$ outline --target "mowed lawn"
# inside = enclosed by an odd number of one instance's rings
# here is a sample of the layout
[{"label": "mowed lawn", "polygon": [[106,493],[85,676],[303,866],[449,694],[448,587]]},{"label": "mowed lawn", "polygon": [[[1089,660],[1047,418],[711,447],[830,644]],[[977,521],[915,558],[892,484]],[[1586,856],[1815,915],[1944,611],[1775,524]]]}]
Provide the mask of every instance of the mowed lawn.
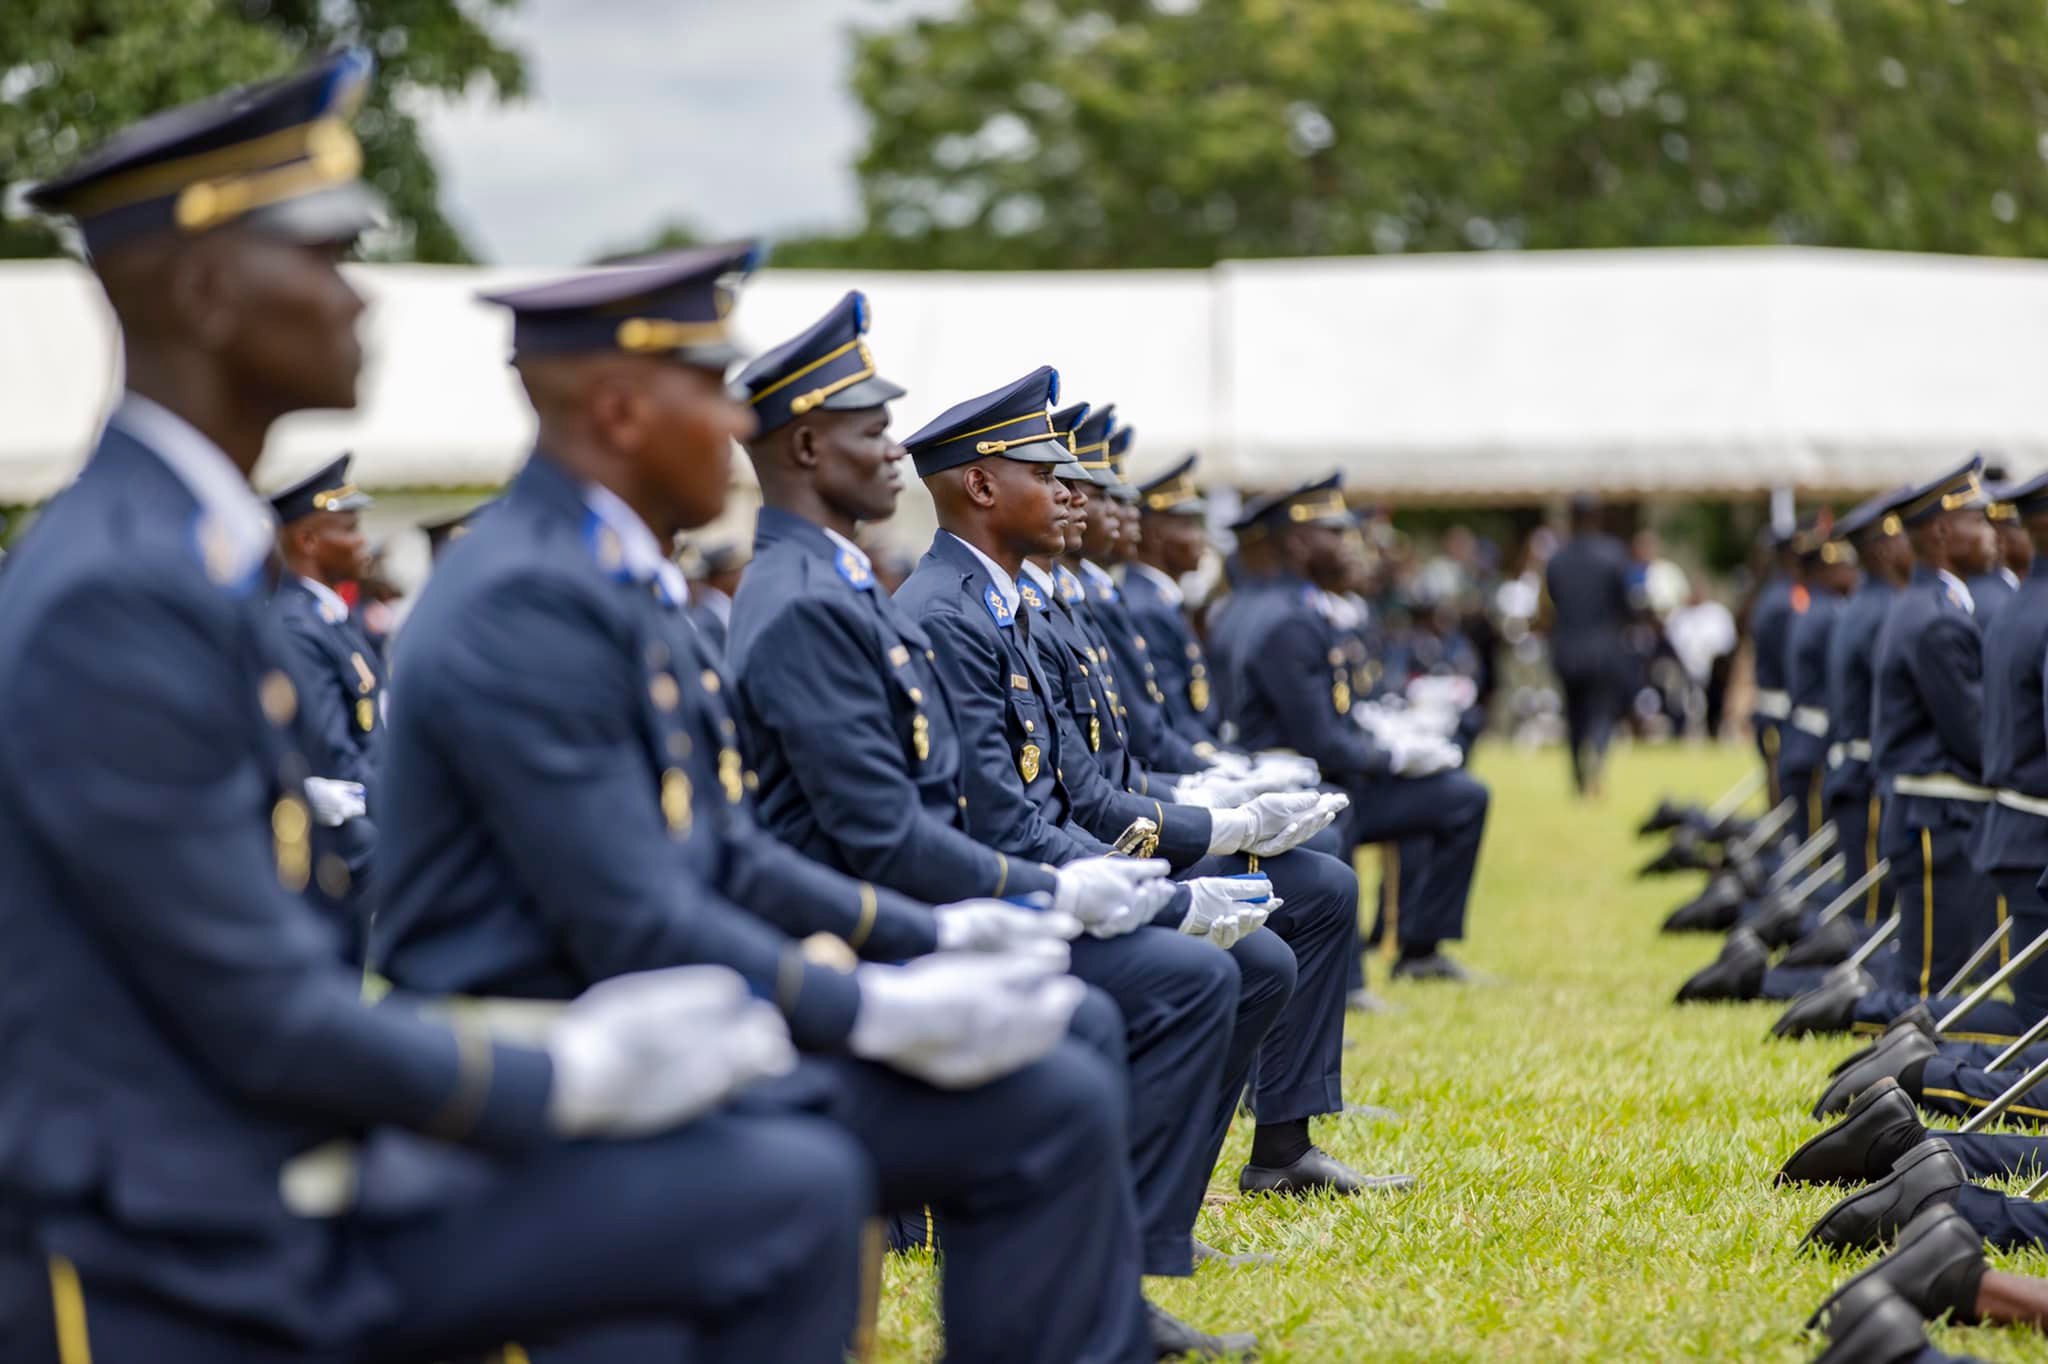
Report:
[{"label": "mowed lawn", "polygon": [[[1603,803],[1572,800],[1562,753],[1490,746],[1476,762],[1495,799],[1463,960],[1494,979],[1476,987],[1387,985],[1383,961],[1372,962],[1373,986],[1400,1006],[1398,1014],[1351,1018],[1344,1073],[1348,1098],[1399,1110],[1398,1126],[1347,1119],[1319,1123],[1318,1142],[1365,1171],[1412,1170],[1422,1183],[1406,1196],[1275,1204],[1236,1198],[1235,1179],[1249,1146],[1250,1122],[1240,1118],[1220,1165],[1199,1233],[1217,1246],[1279,1254],[1278,1268],[1201,1270],[1193,1280],[1147,1282],[1160,1304],[1202,1325],[1256,1330],[1265,1360],[1808,1360],[1820,1347],[1799,1328],[1814,1305],[1855,1266],[1795,1254],[1801,1234],[1834,1197],[1828,1190],[1774,1190],[1768,1176],[1816,1126],[1806,1114],[1845,1041],[1765,1042],[1776,1005],[1674,1008],[1675,987],[1717,950],[1719,938],[1658,936],[1662,915],[1701,884],[1700,875],[1636,881],[1632,871],[1658,845],[1634,838],[1633,827],[1662,791],[1710,801],[1755,761],[1745,750],[1637,749],[1616,754]],[[930,1262],[892,1257],[885,1277],[878,1358],[906,1362],[937,1358]],[[2048,1344],[2028,1333],[1960,1329],[1936,1332],[1936,1344],[1996,1360],[2048,1361]],[[2048,1274],[2048,1257],[2008,1256],[2001,1266]]]}]

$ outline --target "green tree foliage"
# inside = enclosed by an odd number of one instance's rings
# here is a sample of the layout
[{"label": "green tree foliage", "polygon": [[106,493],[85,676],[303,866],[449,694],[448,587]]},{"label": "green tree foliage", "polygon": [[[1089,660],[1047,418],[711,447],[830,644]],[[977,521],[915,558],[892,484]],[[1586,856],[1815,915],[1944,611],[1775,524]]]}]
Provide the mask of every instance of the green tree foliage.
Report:
[{"label": "green tree foliage", "polygon": [[[115,130],[153,111],[287,71],[307,58],[343,44],[365,45],[378,56],[377,76],[356,127],[365,149],[365,172],[391,201],[394,231],[376,244],[377,255],[432,261],[468,261],[468,246],[439,209],[439,180],[404,97],[411,90],[458,92],[479,80],[507,99],[524,93],[526,75],[520,54],[498,43],[489,25],[492,11],[510,9],[518,0],[7,0],[0,26],[0,197],[12,182],[48,174]],[[19,219],[0,223],[0,255],[48,255],[59,249],[46,225]]]},{"label": "green tree foliage", "polygon": [[854,87],[873,124],[860,168],[868,227],[833,249],[803,248],[848,263],[966,268],[1200,266],[1221,258],[1436,250],[1788,243],[2013,255],[2048,255],[2048,7],[2035,0],[965,0],[949,15],[907,18],[858,40]]}]

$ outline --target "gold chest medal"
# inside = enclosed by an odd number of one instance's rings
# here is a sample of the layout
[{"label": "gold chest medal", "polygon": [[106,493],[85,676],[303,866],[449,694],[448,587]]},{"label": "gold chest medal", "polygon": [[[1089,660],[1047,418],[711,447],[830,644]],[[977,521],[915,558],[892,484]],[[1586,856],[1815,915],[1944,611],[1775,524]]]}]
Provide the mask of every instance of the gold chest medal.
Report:
[{"label": "gold chest medal", "polygon": [[1089,740],[1091,751],[1100,751],[1101,743],[1101,727],[1099,718],[1091,714],[1089,718]]},{"label": "gold chest medal", "polygon": [[930,754],[929,721],[923,714],[919,713],[913,717],[912,746],[917,760],[921,762],[927,760]]},{"label": "gold chest medal", "polygon": [[1035,743],[1026,743],[1019,753],[1019,770],[1024,780],[1028,783],[1036,780],[1041,770],[1041,751]]}]

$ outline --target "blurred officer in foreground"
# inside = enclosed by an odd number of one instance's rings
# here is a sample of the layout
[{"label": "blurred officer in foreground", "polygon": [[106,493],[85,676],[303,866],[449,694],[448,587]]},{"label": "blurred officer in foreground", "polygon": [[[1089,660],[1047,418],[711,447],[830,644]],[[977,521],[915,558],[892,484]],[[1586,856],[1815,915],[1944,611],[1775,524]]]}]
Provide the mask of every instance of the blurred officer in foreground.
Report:
[{"label": "blurred officer in foreground", "polygon": [[[941,1294],[951,1360],[1130,1361],[1148,1357],[1134,1212],[1121,1153],[1126,1116],[1119,1074],[1095,1052],[1064,1038],[1085,987],[1062,973],[1074,924],[1049,915],[1005,917],[1008,935],[931,956],[950,910],[1004,918],[1003,904],[930,907],[807,859],[755,824],[755,780],[732,710],[729,684],[684,614],[685,584],[665,548],[725,510],[733,441],[753,434],[754,418],[723,389],[733,279],[753,266],[746,245],[676,252],[491,297],[513,313],[514,364],[538,419],[537,447],[507,493],[432,578],[398,650],[406,691],[389,736],[386,858],[393,884],[381,905],[377,940],[394,980],[455,992],[559,999],[603,978],[655,966],[711,961],[732,966],[780,1010],[807,1059],[790,1084],[753,1101],[815,1107],[853,1135],[874,1165],[884,1212],[931,1207],[946,1247]],[[713,1247],[727,1234],[724,1224],[688,1219]]]},{"label": "blurred officer in foreground", "polygon": [[1600,504],[1589,496],[1574,497],[1570,512],[1571,537],[1551,558],[1545,572],[1551,658],[1563,695],[1574,787],[1581,795],[1598,794],[1606,752],[1622,710],[1630,668],[1626,631],[1634,614],[1629,585],[1630,564],[1625,548],[1601,528]]},{"label": "blurred officer in foreground", "polygon": [[1987,465],[1983,474],[1986,518],[1991,522],[1992,535],[1977,538],[1963,548],[1954,568],[1969,589],[1980,634],[1988,641],[2002,610],[2017,590],[2028,561],[2023,559],[2016,567],[2005,563],[2007,539],[2025,540],[2024,535],[2012,536],[2001,527],[2017,526],[2017,512],[2010,500],[2006,469],[1999,465]]},{"label": "blurred officer in foreground", "polygon": [[165,113],[129,129],[31,196],[36,206],[75,217],[122,332],[127,390],[84,470],[10,568],[0,604],[0,681],[13,719],[0,738],[0,1059],[8,1078],[0,1126],[0,1355],[11,1361],[429,1361],[628,1322],[674,1359],[836,1359],[855,1315],[857,1235],[870,1178],[859,1152],[827,1125],[805,1117],[734,1118],[716,1110],[741,1085],[793,1063],[784,1024],[723,969],[664,972],[622,981],[528,1020],[523,1043],[487,1032],[485,1009],[450,1012],[396,996],[371,1009],[301,894],[313,874],[303,756],[288,741],[300,701],[264,603],[273,522],[246,483],[273,421],[297,409],[353,407],[362,356],[353,329],[363,306],[335,262],[374,212],[347,120],[367,79],[367,60],[342,54],[293,77]]}]

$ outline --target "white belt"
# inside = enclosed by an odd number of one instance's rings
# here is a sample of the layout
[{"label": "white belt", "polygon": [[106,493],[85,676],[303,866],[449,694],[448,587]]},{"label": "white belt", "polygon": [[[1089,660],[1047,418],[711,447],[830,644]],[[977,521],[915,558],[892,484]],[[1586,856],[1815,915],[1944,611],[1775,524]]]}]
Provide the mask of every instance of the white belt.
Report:
[{"label": "white belt", "polygon": [[2048,819],[2048,800],[2005,789],[1995,791],[1994,800],[2002,806]]},{"label": "white belt", "polygon": [[1873,757],[1872,743],[1869,739],[1859,739],[1846,741],[1846,755],[1847,759],[1869,763]]},{"label": "white belt", "polygon": [[1968,782],[1951,774],[1909,775],[1902,774],[1892,778],[1892,788],[1895,794],[1901,795],[1986,803],[1994,797],[1990,788]]},{"label": "white belt", "polygon": [[1791,707],[1789,694],[1784,690],[1760,689],[1757,693],[1754,709],[1756,713],[1772,719],[1782,720],[1789,715]]},{"label": "white belt", "polygon": [[1829,729],[1829,716],[1826,710],[1820,707],[1803,706],[1792,709],[1791,720],[1794,726],[1804,732],[1817,737],[1825,737]]}]

